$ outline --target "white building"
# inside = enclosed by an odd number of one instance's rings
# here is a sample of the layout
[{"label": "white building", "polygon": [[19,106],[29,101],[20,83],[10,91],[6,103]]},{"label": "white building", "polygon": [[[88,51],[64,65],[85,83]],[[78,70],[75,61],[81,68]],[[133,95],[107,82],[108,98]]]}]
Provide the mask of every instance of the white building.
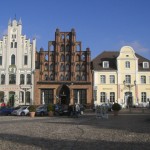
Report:
[{"label": "white building", "polygon": [[22,35],[22,25],[21,18],[18,22],[15,18],[13,21],[9,20],[8,27],[7,35],[4,35],[2,39],[0,41],[0,102],[4,102],[12,106],[33,104],[34,79],[33,75],[35,68],[35,58],[36,44],[36,40],[34,39],[31,44],[31,40],[26,38],[26,35]]}]

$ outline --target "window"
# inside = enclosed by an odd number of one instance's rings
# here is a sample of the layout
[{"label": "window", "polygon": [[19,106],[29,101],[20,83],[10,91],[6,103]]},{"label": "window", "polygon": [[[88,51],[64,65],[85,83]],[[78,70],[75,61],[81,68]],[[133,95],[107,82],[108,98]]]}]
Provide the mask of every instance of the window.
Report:
[{"label": "window", "polygon": [[48,69],[48,65],[49,64],[45,63],[45,68],[46,72]]},{"label": "window", "polygon": [[26,93],[26,97],[25,95],[26,99],[26,103],[30,103],[30,92],[28,90]]},{"label": "window", "polygon": [[15,65],[15,56],[14,53],[11,57],[11,65]]},{"label": "window", "polygon": [[69,71],[69,64],[66,64],[66,71]]},{"label": "window", "polygon": [[81,68],[83,72],[84,70],[85,72],[85,67],[86,69],[85,64],[82,64]]},{"label": "window", "polygon": [[101,83],[106,83],[106,79],[105,75],[101,75],[100,77]]},{"label": "window", "polygon": [[141,76],[141,82],[142,84],[146,84],[146,76]]},{"label": "window", "polygon": [[76,51],[80,51],[80,45],[76,45]]},{"label": "window", "polygon": [[110,75],[110,83],[115,83],[115,76],[114,75]]},{"label": "window", "polygon": [[69,75],[67,73],[66,77],[66,81],[70,80],[69,79]]},{"label": "window", "polygon": [[1,84],[5,84],[5,75],[3,73],[1,76]]},{"label": "window", "polygon": [[69,54],[66,55],[66,60],[67,62],[71,60],[70,59]]},{"label": "window", "polygon": [[76,77],[76,81],[80,81],[80,76],[78,74]]},{"label": "window", "polygon": [[130,63],[131,62],[127,61],[125,63],[125,68],[130,68]]},{"label": "window", "polygon": [[16,34],[12,34],[12,37],[13,39],[16,38]]},{"label": "window", "polygon": [[100,95],[100,102],[105,102],[106,98],[106,93],[105,92],[101,92]]},{"label": "window", "polygon": [[20,91],[20,102],[23,103],[24,103],[24,92],[22,91]]},{"label": "window", "polygon": [[103,61],[103,68],[109,68],[109,62],[107,61]]},{"label": "window", "polygon": [[10,74],[9,77],[9,84],[16,84],[16,75],[14,74]]},{"label": "window", "polygon": [[17,42],[15,42],[15,44],[14,48],[17,48]]},{"label": "window", "polygon": [[29,74],[27,74],[27,84],[31,84],[31,75]]},{"label": "window", "polygon": [[125,78],[125,83],[130,84],[131,82],[131,76],[130,75],[126,75]]},{"label": "window", "polygon": [[80,61],[80,55],[77,55],[76,57],[76,61]]},{"label": "window", "polygon": [[24,57],[24,65],[27,65],[28,63],[28,56],[26,54]]},{"label": "window", "polygon": [[84,73],[81,78],[83,82],[84,81],[86,80],[86,77]]},{"label": "window", "polygon": [[[52,89],[45,89],[41,90],[41,104],[43,100],[43,97],[44,99],[45,104],[47,104],[52,103],[53,105],[54,97],[54,90]],[[44,94],[44,98],[43,95],[43,93]]]},{"label": "window", "polygon": [[65,58],[63,54],[61,56],[61,62],[64,62]]},{"label": "window", "polygon": [[81,57],[81,61],[85,61],[86,57],[85,58],[85,54],[82,54]]},{"label": "window", "polygon": [[73,91],[74,102],[76,103],[80,102],[79,103],[84,105],[85,104],[87,103],[87,91],[84,89],[78,89],[80,90],[76,89]]},{"label": "window", "polygon": [[80,71],[80,65],[78,63],[76,66],[76,71]]},{"label": "window", "polygon": [[63,43],[61,46],[61,51],[64,51],[65,49]]},{"label": "window", "polygon": [[141,102],[146,102],[146,92],[142,92],[141,95]]},{"label": "window", "polygon": [[115,92],[110,92],[110,102],[115,102]]},{"label": "window", "polygon": [[64,64],[61,64],[60,69],[62,71],[66,70],[65,69]]},{"label": "window", "polygon": [[147,62],[143,62],[143,68],[146,68],[144,69],[149,68],[149,63]]},{"label": "window", "polygon": [[66,46],[66,51],[69,51],[70,47],[69,49],[69,45]]},{"label": "window", "polygon": [[46,73],[45,75],[45,79],[47,82],[48,78],[48,75]]},{"label": "window", "polygon": [[50,78],[51,81],[54,80],[54,75],[52,74],[51,73]]},{"label": "window", "polygon": [[2,56],[0,56],[0,65],[2,65]]},{"label": "window", "polygon": [[60,77],[61,82],[62,81],[64,81],[64,76],[62,74]]},{"label": "window", "polygon": [[50,66],[50,71],[53,71],[54,69],[54,65],[52,63]]},{"label": "window", "polygon": [[94,90],[94,101],[97,101],[97,90]]},{"label": "window", "polygon": [[24,84],[24,78],[25,80],[24,75],[25,74],[21,74],[20,77],[20,84]]},{"label": "window", "polygon": [[11,48],[13,48],[13,42],[11,42]]}]

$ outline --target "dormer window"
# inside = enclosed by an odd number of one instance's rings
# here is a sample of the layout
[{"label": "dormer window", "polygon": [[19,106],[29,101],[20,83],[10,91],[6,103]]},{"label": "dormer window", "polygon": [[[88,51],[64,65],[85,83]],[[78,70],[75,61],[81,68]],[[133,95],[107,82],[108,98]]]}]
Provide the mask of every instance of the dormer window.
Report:
[{"label": "dormer window", "polygon": [[103,61],[103,68],[109,68],[109,62],[107,61]]},{"label": "dormer window", "polygon": [[143,62],[143,68],[146,68],[144,69],[149,68],[149,63],[147,62]]}]

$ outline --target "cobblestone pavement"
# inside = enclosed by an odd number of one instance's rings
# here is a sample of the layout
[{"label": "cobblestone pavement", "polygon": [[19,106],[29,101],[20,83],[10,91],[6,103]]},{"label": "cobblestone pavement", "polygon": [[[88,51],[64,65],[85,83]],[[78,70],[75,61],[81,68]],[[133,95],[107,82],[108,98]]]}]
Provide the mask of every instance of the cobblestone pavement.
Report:
[{"label": "cobblestone pavement", "polygon": [[0,150],[81,150],[101,150],[105,149],[110,150],[150,150],[150,111],[145,110],[143,113],[142,110],[137,111],[133,110],[130,112],[129,110],[125,110],[120,112],[118,116],[113,116],[112,112],[108,114],[108,119],[96,118],[95,113],[91,112],[87,112],[83,115],[78,118],[69,118],[64,116],[58,117],[38,117],[32,118],[28,117],[6,116],[0,116]]}]

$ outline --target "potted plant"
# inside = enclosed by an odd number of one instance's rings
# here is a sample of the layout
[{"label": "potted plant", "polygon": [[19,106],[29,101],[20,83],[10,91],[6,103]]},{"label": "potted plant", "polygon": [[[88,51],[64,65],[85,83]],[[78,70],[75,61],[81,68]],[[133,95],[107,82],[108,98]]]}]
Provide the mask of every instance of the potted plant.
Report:
[{"label": "potted plant", "polygon": [[29,109],[30,114],[30,118],[31,116],[33,118],[35,115],[36,110],[36,106],[34,105],[30,105],[28,109]]},{"label": "potted plant", "polygon": [[51,102],[50,104],[48,104],[47,108],[48,114],[49,116],[53,116],[54,114],[54,106]]},{"label": "potted plant", "polygon": [[119,111],[121,110],[121,105],[117,103],[115,103],[112,105],[112,109],[113,111],[115,116],[117,116]]}]

